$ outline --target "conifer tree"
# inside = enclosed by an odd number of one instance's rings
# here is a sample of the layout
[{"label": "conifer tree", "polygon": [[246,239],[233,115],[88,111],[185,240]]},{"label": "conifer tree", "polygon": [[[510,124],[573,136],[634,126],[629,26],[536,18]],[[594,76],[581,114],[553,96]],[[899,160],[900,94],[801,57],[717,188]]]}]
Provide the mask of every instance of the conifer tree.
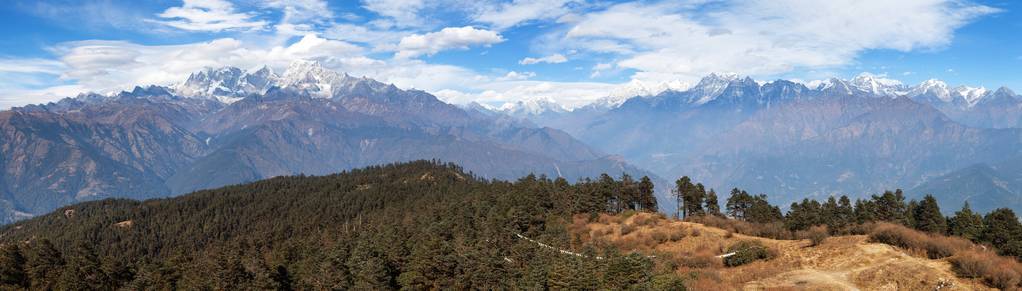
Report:
[{"label": "conifer tree", "polygon": [[0,289],[9,290],[24,289],[29,287],[29,279],[25,269],[27,261],[18,244],[10,244],[0,248]]},{"label": "conifer tree", "polygon": [[80,243],[66,259],[66,265],[58,282],[58,289],[65,290],[101,290],[108,280],[102,271],[101,264],[97,255],[92,246],[86,243]]},{"label": "conifer tree", "polygon": [[715,216],[721,216],[720,208],[717,195],[714,189],[710,189],[706,194],[705,205],[705,210],[707,214]]},{"label": "conifer tree", "polygon": [[1005,255],[1018,256],[1022,254],[1017,246],[1022,236],[1022,225],[1015,214],[1011,209],[1004,208],[1000,208],[994,210],[986,215],[983,220],[984,230],[981,235],[981,241],[988,242],[1000,250],[1001,254]]},{"label": "conifer tree", "polygon": [[947,230],[946,219],[941,213],[936,199],[931,195],[926,195],[913,210],[913,221],[916,229],[935,234],[945,234]]},{"label": "conifer tree", "polygon": [[949,235],[959,236],[973,241],[977,241],[983,231],[983,217],[980,215],[972,211],[967,200],[961,210],[957,211],[953,217],[949,219]]},{"label": "conifer tree", "polygon": [[26,264],[26,270],[31,280],[31,289],[40,290],[52,290],[56,289],[58,280],[64,267],[64,259],[60,251],[55,248],[49,240],[43,239],[34,246],[29,254]]},{"label": "conifer tree", "polygon": [[639,199],[641,206],[641,208],[647,211],[657,211],[658,209],[656,197],[654,191],[654,185],[651,180],[648,176],[643,176],[640,180],[638,186],[640,198]]}]

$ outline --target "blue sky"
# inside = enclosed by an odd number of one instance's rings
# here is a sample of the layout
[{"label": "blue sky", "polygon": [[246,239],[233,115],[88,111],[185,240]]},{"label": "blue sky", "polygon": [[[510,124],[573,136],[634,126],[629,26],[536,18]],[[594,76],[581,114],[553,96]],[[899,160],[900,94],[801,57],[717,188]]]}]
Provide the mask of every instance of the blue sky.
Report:
[{"label": "blue sky", "polygon": [[236,66],[248,70],[267,65],[280,73],[295,59],[314,59],[333,69],[368,76],[406,88],[425,89],[454,104],[475,101],[493,104],[532,98],[549,98],[573,107],[604,96],[630,94],[638,89],[685,88],[710,72],[732,72],[762,80],[782,78],[807,81],[833,77],[850,78],[864,71],[913,84],[934,77],[954,85],[1022,88],[1022,5],[1015,1],[982,1],[908,0],[904,1],[704,0],[689,1],[461,0],[370,0],[354,1],[286,0],[30,1],[12,0],[0,9],[0,108],[50,101],[86,91],[111,92],[142,84],[173,84],[204,67]]}]

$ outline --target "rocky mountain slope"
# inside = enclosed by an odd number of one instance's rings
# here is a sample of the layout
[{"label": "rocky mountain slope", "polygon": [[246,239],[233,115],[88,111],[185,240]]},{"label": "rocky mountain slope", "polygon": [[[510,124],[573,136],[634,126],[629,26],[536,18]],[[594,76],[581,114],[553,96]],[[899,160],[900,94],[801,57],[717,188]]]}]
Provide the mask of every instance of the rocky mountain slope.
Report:
[{"label": "rocky mountain slope", "polygon": [[517,178],[533,172],[573,180],[606,172],[616,175],[626,172],[639,176],[647,174],[617,158],[591,148],[562,131],[501,117],[476,115],[444,102],[425,92],[400,89],[392,85],[333,72],[313,62],[296,62],[280,76],[265,68],[248,73],[236,68],[211,69],[193,74],[184,83],[171,87],[150,86],[111,96],[88,94],[50,104],[29,106],[0,112],[0,168],[5,172],[0,181],[1,218],[6,222],[47,211],[72,202],[109,197],[148,198],[290,174],[325,174],[368,165],[422,159],[437,159],[459,163],[470,171],[487,178]]},{"label": "rocky mountain slope", "polygon": [[[807,196],[846,194],[856,197],[895,188],[914,188],[932,179],[978,163],[991,163],[1022,155],[1022,130],[1015,128],[1015,114],[1022,113],[1022,98],[1004,87],[994,91],[967,87],[951,88],[935,79],[913,87],[866,73],[850,80],[833,79],[806,84],[782,80],[765,83],[731,74],[712,74],[686,91],[666,91],[654,96],[632,98],[617,107],[607,110],[578,110],[553,116],[545,115],[531,119],[538,124],[562,129],[600,150],[623,155],[626,159],[666,177],[692,176],[718,189],[736,187],[769,194],[783,205]],[[943,192],[934,195],[957,195]],[[963,199],[946,199],[960,203]]]}]

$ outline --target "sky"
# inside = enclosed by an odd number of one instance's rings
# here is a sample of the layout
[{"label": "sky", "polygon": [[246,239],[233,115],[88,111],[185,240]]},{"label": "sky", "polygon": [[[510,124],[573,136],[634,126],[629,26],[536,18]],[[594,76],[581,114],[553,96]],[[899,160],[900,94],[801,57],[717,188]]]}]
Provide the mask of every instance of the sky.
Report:
[{"label": "sky", "polygon": [[760,80],[788,79],[808,82],[832,77],[849,78],[864,72],[912,84],[935,78],[957,85],[1022,88],[1022,4],[1017,1],[917,0],[752,0],[634,1],[518,0],[181,0],[127,1],[99,0],[10,0],[0,10],[0,108],[53,101],[84,92],[108,93],[148,84],[169,85],[184,81],[190,73],[209,67],[235,66],[249,71],[266,65],[280,73],[294,60],[317,60],[328,68],[358,76],[366,76],[404,88],[426,90],[451,103],[479,102],[494,105],[522,99],[549,98],[571,108],[605,96],[628,93],[635,87],[684,89],[711,72],[734,73]]}]

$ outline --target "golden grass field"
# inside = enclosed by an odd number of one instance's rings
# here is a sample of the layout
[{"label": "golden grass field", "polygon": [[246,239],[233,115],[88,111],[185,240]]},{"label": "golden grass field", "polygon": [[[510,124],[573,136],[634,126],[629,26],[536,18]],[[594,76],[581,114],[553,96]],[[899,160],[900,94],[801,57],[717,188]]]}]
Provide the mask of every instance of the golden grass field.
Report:
[{"label": "golden grass field", "polygon": [[[659,214],[638,213],[631,215],[601,215],[595,222],[588,222],[585,216],[576,216],[568,230],[583,243],[611,244],[627,252],[637,252],[657,256],[657,260],[672,268],[680,275],[689,279],[687,285],[691,290],[993,290],[977,279],[965,279],[956,277],[951,265],[946,259],[936,260],[928,259],[925,253],[909,252],[889,245],[869,242],[866,235],[857,235],[829,237],[817,246],[811,246],[810,240],[778,240],[742,235],[718,228],[666,218]],[[731,268],[724,267],[719,256],[730,245],[743,240],[757,240],[775,251],[776,258]]]}]

